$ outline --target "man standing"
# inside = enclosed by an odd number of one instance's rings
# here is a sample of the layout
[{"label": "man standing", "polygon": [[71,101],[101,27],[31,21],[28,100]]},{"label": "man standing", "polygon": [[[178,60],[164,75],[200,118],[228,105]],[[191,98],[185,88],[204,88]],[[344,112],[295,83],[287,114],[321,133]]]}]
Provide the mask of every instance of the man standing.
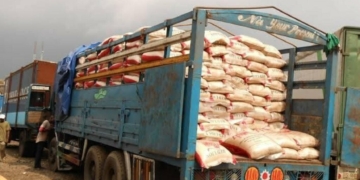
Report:
[{"label": "man standing", "polygon": [[39,128],[39,131],[37,135],[36,142],[36,148],[35,163],[34,168],[37,168],[42,169],[41,164],[41,160],[43,152],[44,147],[46,146],[48,131],[51,130],[51,126],[50,122],[53,122],[53,116],[50,116],[50,117],[48,121],[47,118],[49,116],[45,116],[44,120]]},{"label": "man standing", "polygon": [[5,116],[4,114],[0,114],[0,160],[2,161],[5,156],[6,156],[5,149],[7,142],[8,144],[10,132],[11,128],[8,122],[6,121],[5,120]]}]

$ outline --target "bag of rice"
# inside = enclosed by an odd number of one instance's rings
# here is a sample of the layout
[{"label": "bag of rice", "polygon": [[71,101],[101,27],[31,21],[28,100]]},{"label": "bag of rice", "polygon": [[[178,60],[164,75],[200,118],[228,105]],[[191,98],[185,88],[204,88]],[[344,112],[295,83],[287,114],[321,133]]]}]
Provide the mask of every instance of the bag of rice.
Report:
[{"label": "bag of rice", "polygon": [[267,73],[268,77],[272,80],[277,80],[282,81],[286,79],[286,75],[284,73],[281,69],[273,68],[268,68],[268,72]]},{"label": "bag of rice", "polygon": [[250,94],[251,92],[254,95],[264,97],[269,96],[271,94],[271,90],[267,87],[262,86],[264,85],[254,84],[250,84],[249,87]]},{"label": "bag of rice", "polygon": [[223,67],[225,71],[225,73],[231,76],[236,76],[244,78],[245,77],[250,77],[252,75],[251,72],[252,71],[249,71],[246,67],[234,65],[228,64],[224,64]]},{"label": "bag of rice", "polygon": [[226,47],[227,46],[217,45],[213,45],[215,46],[211,46],[205,49],[205,51],[207,51],[210,56],[217,57],[225,55],[229,53],[229,52]]},{"label": "bag of rice", "polygon": [[216,119],[209,119],[208,122],[204,122],[200,123],[200,128],[205,131],[214,130],[228,129],[230,128],[230,124],[227,120],[218,118]]},{"label": "bag of rice", "polygon": [[277,68],[279,69],[285,66],[286,65],[286,61],[282,59],[272,57],[268,56],[266,56],[266,61],[263,63],[269,68]]},{"label": "bag of rice", "polygon": [[228,79],[223,80],[223,83],[226,85],[228,85],[235,89],[247,90],[248,88],[248,86],[246,82],[245,84],[245,80],[239,77],[233,76],[232,76]]},{"label": "bag of rice", "polygon": [[210,81],[217,81],[221,80],[226,79],[226,74],[224,70],[220,69],[210,68],[205,67],[207,66],[202,66],[202,76],[205,80]]},{"label": "bag of rice", "polygon": [[268,80],[265,82],[265,86],[271,88],[269,89],[277,90],[283,92],[287,89],[286,88],[285,86],[282,82],[275,80]]},{"label": "bag of rice", "polygon": [[247,68],[252,71],[263,73],[267,73],[268,71],[268,67],[260,63],[253,61],[248,61],[248,63]]},{"label": "bag of rice", "polygon": [[320,154],[319,151],[313,148],[305,148],[298,150],[299,159],[316,159],[318,158]]},{"label": "bag of rice", "polygon": [[262,50],[265,48],[265,44],[263,43],[259,40],[255,38],[249,36],[243,35],[239,35],[231,37],[230,36],[230,40],[236,40],[246,45],[252,49],[256,49],[261,51]]},{"label": "bag of rice", "polygon": [[244,67],[248,66],[248,63],[249,61],[242,58],[242,56],[232,53],[229,53],[225,55],[222,58],[223,62],[231,65],[244,66]]},{"label": "bag of rice", "polygon": [[310,147],[315,147],[319,145],[319,141],[314,137],[308,134],[302,132],[296,131],[286,130],[281,131],[283,132],[278,132],[294,139],[301,148]]},{"label": "bag of rice", "polygon": [[221,81],[209,81],[208,84],[207,92],[208,91],[212,93],[217,93],[224,94],[233,93],[234,89],[230,86],[225,84]]},{"label": "bag of rice", "polygon": [[220,143],[212,141],[206,140],[197,140],[196,143],[196,152],[195,157],[201,168],[208,168],[219,165],[223,163],[227,163],[236,164],[236,160],[230,152],[224,147],[220,145]]},{"label": "bag of rice", "polygon": [[284,136],[283,134],[275,132],[267,132],[263,134],[271,139],[283,148],[288,148],[298,150],[300,149],[300,147],[296,142],[295,140],[287,136]]},{"label": "bag of rice", "polygon": [[247,90],[235,89],[233,94],[228,94],[227,93],[226,98],[232,101],[235,101],[250,102],[250,104],[253,100],[253,95]]},{"label": "bag of rice", "polygon": [[271,45],[265,44],[265,49],[264,47],[263,51],[266,56],[269,56],[281,59],[282,57],[282,56],[278,49]]},{"label": "bag of rice", "polygon": [[231,103],[230,100],[227,99],[227,96],[226,96],[222,94],[220,94],[212,93],[210,98],[213,103],[217,105],[221,105],[227,107],[229,107]]},{"label": "bag of rice", "polygon": [[257,120],[261,120],[265,121],[271,118],[271,117],[270,113],[263,108],[264,107],[254,107],[253,111],[250,111],[245,113],[247,117],[249,117],[253,118]]},{"label": "bag of rice", "polygon": [[220,143],[234,154],[245,156],[255,160],[261,159],[269,155],[282,152],[282,150],[281,146],[277,144],[272,140],[266,136],[258,133],[253,133],[246,132],[242,133],[238,133],[238,134],[221,141]]},{"label": "bag of rice", "polygon": [[251,72],[252,74],[252,76],[248,77],[245,78],[246,83],[249,84],[265,84],[268,78],[266,74],[257,72]]},{"label": "bag of rice", "polygon": [[223,70],[223,62],[222,58],[218,57],[213,57],[211,61],[207,61],[203,62],[203,66],[204,65],[210,68],[220,69]]},{"label": "bag of rice", "polygon": [[241,54],[250,50],[250,48],[243,43],[240,42],[236,40],[232,39],[231,41],[230,39],[230,45],[226,48],[231,52],[237,54]]},{"label": "bag of rice", "polygon": [[264,107],[270,105],[270,101],[269,101],[263,97],[257,96],[252,96],[253,98],[252,102],[250,103],[254,106]]},{"label": "bag of rice", "polygon": [[243,102],[232,102],[230,107],[228,108],[228,112],[233,113],[240,113],[252,111],[254,108],[251,104]]},{"label": "bag of rice", "polygon": [[224,133],[218,130],[210,130],[206,131],[202,131],[204,132],[203,135],[203,139],[206,140],[219,141],[224,137]]},{"label": "bag of rice", "polygon": [[271,118],[266,121],[270,123],[273,122],[284,122],[285,120],[285,119],[284,115],[280,114],[281,113],[271,112],[273,113],[269,113],[271,114]]},{"label": "bag of rice", "polygon": [[263,64],[266,62],[266,57],[262,52],[252,49],[251,50],[241,54],[242,57],[247,60],[257,62]]},{"label": "bag of rice", "polygon": [[275,90],[271,90],[271,95],[267,97],[269,100],[274,101],[282,101],[286,99],[286,91],[284,92],[279,91]]},{"label": "bag of rice", "polygon": [[279,113],[285,111],[286,105],[286,103],[284,102],[271,102],[270,105],[265,107],[266,110],[270,112],[277,112]]}]

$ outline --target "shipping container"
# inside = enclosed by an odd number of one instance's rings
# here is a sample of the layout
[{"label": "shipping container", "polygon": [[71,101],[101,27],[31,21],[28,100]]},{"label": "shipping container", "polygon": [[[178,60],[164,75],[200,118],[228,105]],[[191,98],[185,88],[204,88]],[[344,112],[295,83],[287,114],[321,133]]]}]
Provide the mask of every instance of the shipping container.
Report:
[{"label": "shipping container", "polygon": [[57,66],[54,62],[38,60],[34,60],[34,61],[10,74],[5,80],[5,86],[4,103],[2,111],[6,116],[6,119],[9,123],[12,129],[11,134],[11,140],[18,140],[20,144],[19,147],[19,154],[22,156],[30,156],[34,154],[34,140],[36,136],[38,127],[43,117],[44,110],[50,108],[50,103],[51,91],[53,84]]}]

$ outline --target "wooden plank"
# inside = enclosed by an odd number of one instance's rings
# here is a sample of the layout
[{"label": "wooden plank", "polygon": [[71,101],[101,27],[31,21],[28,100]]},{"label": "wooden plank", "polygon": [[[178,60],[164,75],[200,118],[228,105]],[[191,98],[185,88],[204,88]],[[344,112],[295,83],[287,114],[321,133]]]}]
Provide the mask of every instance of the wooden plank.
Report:
[{"label": "wooden plank", "polygon": [[113,75],[118,74],[129,72],[136,72],[155,67],[157,67],[172,64],[188,61],[189,59],[189,55],[182,55],[184,56],[179,56],[165,59],[158,61],[151,62],[138,65],[134,66],[127,67],[114,70],[108,71],[103,72],[80,77],[74,79],[74,82],[80,82],[107,77],[109,77]]},{"label": "wooden plank", "polygon": [[40,112],[33,111],[29,111],[28,114],[27,122],[30,123],[40,123],[43,118],[42,117],[43,113],[39,111]]},{"label": "wooden plank", "polygon": [[171,37],[145,44],[139,47],[140,48],[131,49],[121,52],[113,54],[97,60],[92,61],[88,63],[83,64],[76,67],[76,70],[80,70],[97,64],[109,62],[115,60],[123,59],[125,57],[133,55],[139,54],[150,51],[154,49],[156,49],[160,47],[164,47],[183,41],[190,39],[191,35],[191,34],[190,30],[189,32],[182,33]]}]

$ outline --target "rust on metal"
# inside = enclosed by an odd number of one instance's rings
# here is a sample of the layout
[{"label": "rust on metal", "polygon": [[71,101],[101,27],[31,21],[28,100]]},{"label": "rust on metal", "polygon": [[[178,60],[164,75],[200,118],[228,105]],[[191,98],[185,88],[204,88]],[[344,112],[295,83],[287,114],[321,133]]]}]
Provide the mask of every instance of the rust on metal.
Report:
[{"label": "rust on metal", "polygon": [[78,166],[80,165],[80,160],[77,159],[69,155],[63,153],[57,152],[59,153],[61,157],[70,162]]},{"label": "rust on metal", "polygon": [[359,107],[353,106],[352,106],[348,115],[348,117],[349,119],[360,123],[360,109],[357,108]]},{"label": "rust on metal", "polygon": [[351,149],[353,153],[357,153],[359,148],[360,148],[360,127],[353,127],[352,132],[353,130],[353,134],[351,138],[349,138],[352,143],[352,149]]},{"label": "rust on metal", "polygon": [[122,68],[114,70],[108,71],[103,72],[89,75],[81,77],[75,79],[74,82],[80,82],[102,78],[109,77],[113,75],[130,72],[137,72],[145,70],[150,68],[162,66],[172,64],[183,62],[185,62],[189,60],[189,55],[183,55],[181,56],[173,57],[165,59],[158,61],[151,62],[147,63],[144,63],[139,65]]}]

